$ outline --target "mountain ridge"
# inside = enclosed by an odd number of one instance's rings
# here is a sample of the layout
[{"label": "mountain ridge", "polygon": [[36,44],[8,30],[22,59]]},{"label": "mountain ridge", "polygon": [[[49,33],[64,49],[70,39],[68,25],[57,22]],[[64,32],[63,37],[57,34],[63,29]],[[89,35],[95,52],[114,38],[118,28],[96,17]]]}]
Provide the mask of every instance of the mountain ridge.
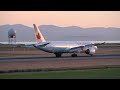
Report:
[{"label": "mountain ridge", "polygon": [[[98,27],[84,28],[77,26],[72,26],[62,27],[54,25],[41,25],[39,26],[38,26],[46,40],[51,41],[51,40],[56,41],[56,40],[60,41],[73,40],[73,41],[84,40],[88,40],[88,41],[90,40],[101,41],[105,40],[106,42],[106,40],[111,41],[116,41],[114,40],[119,41],[120,39],[120,28],[110,27]],[[7,42],[8,40],[8,31],[12,28],[16,31],[17,41],[20,42],[34,42],[36,41],[33,27],[31,27],[21,24],[15,24],[11,25],[7,24],[5,25],[0,25],[0,42]]]}]

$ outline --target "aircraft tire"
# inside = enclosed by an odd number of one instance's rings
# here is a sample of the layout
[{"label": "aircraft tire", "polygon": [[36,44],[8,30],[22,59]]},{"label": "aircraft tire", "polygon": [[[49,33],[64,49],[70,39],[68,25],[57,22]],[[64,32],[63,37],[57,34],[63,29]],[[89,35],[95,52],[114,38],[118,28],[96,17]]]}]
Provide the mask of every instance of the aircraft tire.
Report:
[{"label": "aircraft tire", "polygon": [[61,57],[61,53],[53,53],[57,56],[55,57]]},{"label": "aircraft tire", "polygon": [[77,57],[77,54],[72,54],[71,56],[73,57]]}]

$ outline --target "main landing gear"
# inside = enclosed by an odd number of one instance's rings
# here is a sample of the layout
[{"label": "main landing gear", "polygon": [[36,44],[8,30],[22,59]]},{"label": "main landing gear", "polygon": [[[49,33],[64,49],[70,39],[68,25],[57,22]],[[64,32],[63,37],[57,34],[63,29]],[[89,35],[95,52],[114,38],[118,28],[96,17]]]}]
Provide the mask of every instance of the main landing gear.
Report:
[{"label": "main landing gear", "polygon": [[75,54],[70,55],[73,57],[77,57],[77,54],[73,53]]},{"label": "main landing gear", "polygon": [[55,57],[61,57],[62,54],[60,53],[53,53],[57,56]]},{"label": "main landing gear", "polygon": [[[54,53],[56,57],[61,57],[62,55],[62,53]],[[75,54],[70,55],[73,57],[77,57],[77,54],[73,53]]]}]

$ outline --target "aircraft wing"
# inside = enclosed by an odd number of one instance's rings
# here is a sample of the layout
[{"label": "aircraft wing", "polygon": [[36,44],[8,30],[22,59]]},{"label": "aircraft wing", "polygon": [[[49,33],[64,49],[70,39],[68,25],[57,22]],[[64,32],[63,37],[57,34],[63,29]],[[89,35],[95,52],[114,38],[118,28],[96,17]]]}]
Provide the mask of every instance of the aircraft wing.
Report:
[{"label": "aircraft wing", "polygon": [[83,50],[84,46],[77,46],[79,47],[74,47],[69,49],[69,52],[79,52]]},{"label": "aircraft wing", "polygon": [[105,42],[101,43],[95,43],[94,45],[96,46],[105,44]]},{"label": "aircraft wing", "polygon": [[70,49],[69,48],[69,52],[77,52],[84,51],[82,50],[86,47],[96,46],[105,44],[105,41],[104,43],[100,43],[90,44],[82,46],[74,47]]},{"label": "aircraft wing", "polygon": [[86,46],[96,46],[105,44],[105,42],[101,43],[97,43],[85,45]]}]

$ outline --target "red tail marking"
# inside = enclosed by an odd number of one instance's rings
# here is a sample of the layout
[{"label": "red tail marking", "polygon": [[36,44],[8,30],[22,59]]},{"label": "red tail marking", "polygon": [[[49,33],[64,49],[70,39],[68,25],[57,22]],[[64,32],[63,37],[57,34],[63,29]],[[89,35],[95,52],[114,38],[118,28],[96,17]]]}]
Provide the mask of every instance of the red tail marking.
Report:
[{"label": "red tail marking", "polygon": [[36,35],[38,40],[39,39],[41,38],[41,37],[39,33]]}]

